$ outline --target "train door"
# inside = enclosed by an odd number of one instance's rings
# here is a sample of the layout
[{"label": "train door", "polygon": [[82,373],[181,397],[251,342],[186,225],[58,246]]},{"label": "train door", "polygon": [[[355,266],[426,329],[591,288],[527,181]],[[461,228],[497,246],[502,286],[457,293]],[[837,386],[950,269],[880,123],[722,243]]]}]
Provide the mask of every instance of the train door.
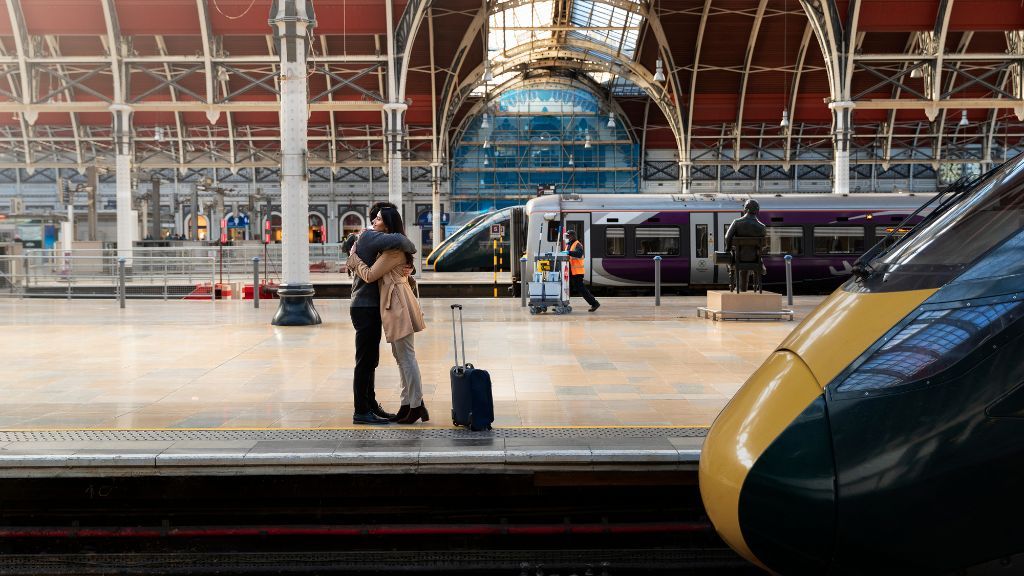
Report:
[{"label": "train door", "polygon": [[566,213],[564,222],[565,228],[564,233],[572,229],[576,234],[578,239],[583,243],[584,249],[585,274],[584,279],[587,283],[591,282],[591,274],[592,270],[591,261],[591,256],[592,252],[590,244],[590,234],[591,230],[590,221],[590,213]]},{"label": "train door", "polygon": [[715,283],[715,267],[713,263],[715,220],[715,214],[710,212],[690,212],[690,283],[696,285],[707,285]]},{"label": "train door", "polygon": [[[726,250],[725,238],[728,230],[731,225],[733,220],[742,216],[742,213],[736,212],[726,212],[724,213],[716,213],[717,227],[719,234],[712,242],[712,250],[722,251]],[[716,283],[721,284],[729,284],[729,272],[728,265],[717,265],[717,274]]]}]

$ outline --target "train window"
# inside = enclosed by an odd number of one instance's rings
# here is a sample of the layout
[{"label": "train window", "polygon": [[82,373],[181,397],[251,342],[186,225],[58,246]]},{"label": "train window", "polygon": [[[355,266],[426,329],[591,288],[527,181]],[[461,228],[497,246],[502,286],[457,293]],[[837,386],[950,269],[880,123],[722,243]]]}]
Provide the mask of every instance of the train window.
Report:
[{"label": "train window", "polygon": [[559,242],[559,234],[561,223],[557,221],[549,221],[547,224],[547,242]]},{"label": "train window", "polygon": [[864,228],[859,226],[837,227],[814,227],[814,254],[857,254],[864,252]]},{"label": "train window", "polygon": [[767,253],[773,255],[781,255],[786,254],[797,255],[803,253],[803,231],[802,227],[793,227],[771,226],[767,228]]},{"label": "train window", "polygon": [[637,227],[635,231],[636,245],[636,256],[666,255],[671,256],[678,256],[680,252],[681,237],[678,227]]},{"label": "train window", "polygon": [[605,232],[606,241],[604,253],[606,257],[625,256],[626,252],[625,241],[625,229],[621,227],[608,227]]},{"label": "train window", "polygon": [[959,303],[956,308],[925,311],[904,327],[836,385],[835,392],[859,392],[887,389],[931,378],[952,366],[1018,319],[1021,302],[1008,301],[967,307]]},{"label": "train window", "polygon": [[695,235],[696,239],[695,244],[695,258],[709,258],[709,250],[708,227],[706,224],[699,224],[695,226]]}]

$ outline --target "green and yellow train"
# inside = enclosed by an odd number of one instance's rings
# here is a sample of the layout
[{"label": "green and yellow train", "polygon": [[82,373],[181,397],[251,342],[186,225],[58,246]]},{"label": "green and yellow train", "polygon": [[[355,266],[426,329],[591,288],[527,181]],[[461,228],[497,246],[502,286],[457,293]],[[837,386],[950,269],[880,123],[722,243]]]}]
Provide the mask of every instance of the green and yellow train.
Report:
[{"label": "green and yellow train", "polygon": [[741,555],[772,572],[782,574],[863,574],[1024,573],[1024,408],[1024,154],[957,191],[937,197],[930,214],[905,237],[862,258],[854,276],[809,315],[749,379],[716,420],[707,437],[700,460],[700,489],[707,512],[721,537]]}]

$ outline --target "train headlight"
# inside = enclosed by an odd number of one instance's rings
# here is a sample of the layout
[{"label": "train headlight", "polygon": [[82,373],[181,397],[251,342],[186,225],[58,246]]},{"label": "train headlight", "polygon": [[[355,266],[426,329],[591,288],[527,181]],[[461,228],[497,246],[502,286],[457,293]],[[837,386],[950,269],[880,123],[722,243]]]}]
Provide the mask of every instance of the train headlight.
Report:
[{"label": "train headlight", "polygon": [[839,379],[834,389],[835,393],[854,393],[865,396],[915,382],[926,382],[958,362],[971,352],[991,339],[1021,315],[1021,303],[1015,295],[1013,299],[996,302],[958,302],[943,308],[925,309],[912,319],[883,338],[870,355]]}]

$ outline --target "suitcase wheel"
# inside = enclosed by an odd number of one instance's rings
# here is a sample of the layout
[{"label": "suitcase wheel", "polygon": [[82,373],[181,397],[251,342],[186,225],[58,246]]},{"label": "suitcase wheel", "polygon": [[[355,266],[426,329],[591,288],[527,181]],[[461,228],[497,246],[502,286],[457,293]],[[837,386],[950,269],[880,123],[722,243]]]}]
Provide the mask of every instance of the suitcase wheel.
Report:
[{"label": "suitcase wheel", "polygon": [[543,310],[539,307],[535,306],[529,306],[530,314],[534,315],[538,314]]}]

